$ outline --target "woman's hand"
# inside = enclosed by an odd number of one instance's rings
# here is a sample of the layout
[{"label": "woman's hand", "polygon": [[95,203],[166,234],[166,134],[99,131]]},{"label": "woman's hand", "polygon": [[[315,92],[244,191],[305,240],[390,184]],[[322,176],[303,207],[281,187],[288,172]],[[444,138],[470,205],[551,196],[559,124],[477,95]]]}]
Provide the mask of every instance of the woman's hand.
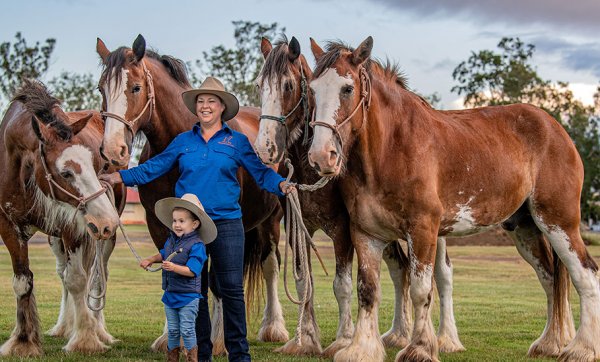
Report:
[{"label": "woman's hand", "polygon": [[281,183],[280,181],[279,187],[282,192],[283,193],[287,195],[288,194],[294,190],[295,190],[295,188],[294,184],[286,182],[287,181],[282,181]]},{"label": "woman's hand", "polygon": [[98,177],[99,180],[104,181],[108,183],[112,186],[116,184],[121,183],[123,182],[122,178],[119,172],[113,172],[115,173],[105,174],[100,174]]}]

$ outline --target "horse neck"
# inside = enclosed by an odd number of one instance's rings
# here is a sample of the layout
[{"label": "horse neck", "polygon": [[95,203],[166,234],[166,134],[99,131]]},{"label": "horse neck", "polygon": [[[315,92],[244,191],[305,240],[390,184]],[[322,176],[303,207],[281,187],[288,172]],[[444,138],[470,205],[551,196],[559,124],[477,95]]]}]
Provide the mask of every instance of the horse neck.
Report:
[{"label": "horse neck", "polygon": [[[413,136],[422,133],[428,134],[433,126],[429,123],[432,118],[430,114],[434,110],[413,93],[394,84],[390,84],[389,81],[372,79],[372,97],[370,107],[367,111],[366,120],[359,120],[365,123],[360,126],[357,137],[348,152],[348,162],[355,160],[360,160],[360,167],[353,168],[354,172],[358,171],[366,178],[379,174],[375,168],[388,167],[386,163],[394,159],[398,160],[402,152],[410,152],[417,148],[413,144],[423,142],[422,138]],[[362,118],[362,114],[358,113],[354,116]],[[399,149],[398,142],[402,145]]]},{"label": "horse neck", "polygon": [[197,121],[196,119],[185,106],[181,98],[182,92],[189,89],[179,84],[159,66],[153,64],[150,68],[152,72],[155,97],[154,109],[149,123],[140,128],[146,136],[153,152],[158,153],[165,149],[172,140],[180,133],[190,130]]},{"label": "horse neck", "polygon": [[[308,161],[307,156],[310,146],[310,140],[312,136],[312,128],[305,129],[306,116],[304,108],[291,118],[291,122],[299,128],[294,128],[294,131],[300,128],[300,134],[287,148],[288,156],[295,170],[295,178],[297,182],[311,184],[315,182],[320,178]],[[306,111],[309,117],[312,114],[314,106],[310,100]],[[305,132],[309,132],[307,136],[309,141],[304,145]]]}]

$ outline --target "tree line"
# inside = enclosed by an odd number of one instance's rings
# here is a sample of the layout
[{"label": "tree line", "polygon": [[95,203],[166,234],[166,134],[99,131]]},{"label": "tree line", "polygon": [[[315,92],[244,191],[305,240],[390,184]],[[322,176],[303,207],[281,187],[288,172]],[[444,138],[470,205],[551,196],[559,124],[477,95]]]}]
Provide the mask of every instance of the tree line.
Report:
[{"label": "tree line", "polygon": [[[575,144],[584,163],[585,177],[581,200],[582,219],[600,220],[600,87],[595,96],[594,105],[585,105],[574,97],[566,82],[546,80],[540,77],[532,63],[536,45],[525,43],[518,38],[505,37],[500,40],[496,50],[482,50],[474,52],[454,69],[452,76],[457,83],[451,91],[464,97],[464,107],[472,107],[524,103],[528,103],[541,107],[561,123]],[[202,60],[187,61],[188,75],[193,86],[199,86],[203,75],[213,75],[221,79],[229,90],[238,96],[242,104],[260,106],[259,94],[255,90],[254,82],[260,71],[263,60],[260,50],[260,41],[263,36],[272,39],[286,31],[276,23],[266,24],[241,20],[233,22],[235,46],[230,49],[221,44],[202,53]],[[14,41],[0,43],[0,110],[5,110],[8,102],[23,78],[42,79],[50,67],[50,61],[57,39],[49,38],[43,43],[29,45],[21,33],[17,31]],[[97,78],[91,73],[78,73],[65,71],[47,82],[56,97],[63,100],[62,107],[67,111],[86,109],[101,109],[101,97],[97,90]],[[424,96],[435,106],[440,104],[439,94]]]}]

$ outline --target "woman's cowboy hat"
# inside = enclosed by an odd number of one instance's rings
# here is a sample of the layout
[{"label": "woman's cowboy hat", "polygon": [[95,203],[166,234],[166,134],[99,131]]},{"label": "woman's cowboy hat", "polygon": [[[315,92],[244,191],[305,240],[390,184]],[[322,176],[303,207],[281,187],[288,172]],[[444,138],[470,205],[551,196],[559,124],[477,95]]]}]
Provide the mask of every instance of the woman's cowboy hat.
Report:
[{"label": "woman's cowboy hat", "polygon": [[226,91],[222,83],[217,79],[213,77],[207,77],[198,89],[189,90],[182,93],[183,102],[190,111],[196,116],[196,106],[197,96],[200,94],[213,94],[220,98],[225,106],[225,109],[222,115],[222,121],[227,121],[233,118],[237,113],[239,109],[239,103],[236,97],[232,94]]},{"label": "woman's cowboy hat", "polygon": [[188,210],[194,214],[199,218],[201,225],[197,230],[202,241],[206,244],[212,243],[217,235],[217,230],[215,224],[206,213],[201,203],[195,194],[187,193],[180,198],[170,197],[159,200],[155,205],[155,214],[163,224],[172,230],[173,217],[172,214],[174,208],[183,208]]}]

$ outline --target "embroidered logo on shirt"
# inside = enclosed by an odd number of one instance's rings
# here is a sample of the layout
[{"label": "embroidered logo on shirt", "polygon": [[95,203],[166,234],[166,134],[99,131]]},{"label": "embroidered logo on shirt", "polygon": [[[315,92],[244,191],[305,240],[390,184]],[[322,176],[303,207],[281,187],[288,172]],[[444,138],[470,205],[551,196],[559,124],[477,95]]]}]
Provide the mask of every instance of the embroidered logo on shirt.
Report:
[{"label": "embroidered logo on shirt", "polygon": [[233,147],[235,146],[231,143],[231,141],[233,136],[225,136],[222,140],[217,143],[221,144],[226,145]]}]

